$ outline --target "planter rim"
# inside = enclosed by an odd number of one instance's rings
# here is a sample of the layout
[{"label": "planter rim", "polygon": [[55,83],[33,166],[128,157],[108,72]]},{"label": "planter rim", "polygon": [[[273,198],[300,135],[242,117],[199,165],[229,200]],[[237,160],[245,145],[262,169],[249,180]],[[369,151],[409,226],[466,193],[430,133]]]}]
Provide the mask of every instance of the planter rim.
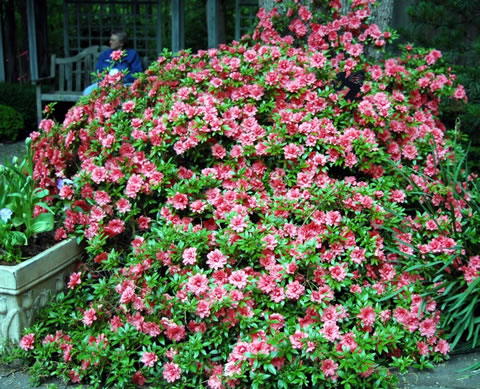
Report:
[{"label": "planter rim", "polygon": [[15,295],[22,293],[25,289],[29,288],[45,279],[53,270],[61,270],[76,260],[78,256],[82,253],[82,250],[73,237],[62,241],[29,259],[16,265],[9,266],[7,265],[0,265],[0,293],[14,294]]}]

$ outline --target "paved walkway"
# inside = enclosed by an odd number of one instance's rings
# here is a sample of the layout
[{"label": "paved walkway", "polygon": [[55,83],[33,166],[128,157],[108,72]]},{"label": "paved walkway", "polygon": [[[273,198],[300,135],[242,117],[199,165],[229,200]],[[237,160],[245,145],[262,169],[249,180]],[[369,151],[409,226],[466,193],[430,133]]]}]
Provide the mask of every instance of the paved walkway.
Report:
[{"label": "paved walkway", "polygon": [[431,389],[429,388],[452,389],[480,389],[480,369],[476,374],[468,376],[466,373],[459,373],[458,371],[476,364],[480,361],[480,352],[466,354],[452,355],[447,362],[437,365],[433,370],[425,371],[417,371],[413,369],[400,377],[398,387],[401,388]]},{"label": "paved walkway", "polygon": [[1,143],[0,141],[0,164],[3,164],[5,162],[5,158],[11,159],[13,156],[17,156],[22,154],[23,152],[24,154],[25,146],[25,142],[26,141],[23,140],[12,143]]}]

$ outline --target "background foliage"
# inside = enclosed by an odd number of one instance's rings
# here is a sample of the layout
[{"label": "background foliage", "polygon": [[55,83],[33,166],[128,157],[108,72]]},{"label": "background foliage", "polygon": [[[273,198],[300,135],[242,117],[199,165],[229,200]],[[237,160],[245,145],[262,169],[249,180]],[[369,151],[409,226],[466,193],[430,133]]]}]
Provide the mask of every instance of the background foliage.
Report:
[{"label": "background foliage", "polygon": [[35,89],[33,85],[27,84],[22,84],[0,83],[0,104],[6,105],[16,110],[23,118],[24,124],[21,128],[21,130],[18,134],[18,139],[23,138],[33,131],[37,128],[35,101]]},{"label": "background foliage", "polygon": [[399,28],[400,38],[405,41],[428,48],[435,48],[441,51],[446,61],[450,63],[461,84],[465,85],[470,104],[461,106],[449,103],[445,105],[442,120],[449,128],[453,128],[455,120],[459,115],[461,122],[461,130],[469,135],[472,146],[470,161],[470,167],[477,170],[480,166],[480,139],[478,135],[480,128],[480,36],[478,20],[480,16],[480,0],[461,1],[453,0],[440,1],[436,0],[413,0],[408,10],[409,24],[403,28]]}]

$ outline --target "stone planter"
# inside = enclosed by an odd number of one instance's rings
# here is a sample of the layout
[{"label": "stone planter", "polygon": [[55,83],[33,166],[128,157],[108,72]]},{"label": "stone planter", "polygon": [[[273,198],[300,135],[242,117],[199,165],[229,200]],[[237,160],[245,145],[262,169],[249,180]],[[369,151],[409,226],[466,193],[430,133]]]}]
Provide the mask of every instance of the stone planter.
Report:
[{"label": "stone planter", "polygon": [[64,289],[68,277],[73,270],[74,262],[82,255],[82,250],[73,238],[59,243],[39,254],[17,265],[11,266],[0,265],[0,342],[8,341],[18,343],[21,338],[24,328],[31,326],[39,309],[45,306],[52,296]]}]

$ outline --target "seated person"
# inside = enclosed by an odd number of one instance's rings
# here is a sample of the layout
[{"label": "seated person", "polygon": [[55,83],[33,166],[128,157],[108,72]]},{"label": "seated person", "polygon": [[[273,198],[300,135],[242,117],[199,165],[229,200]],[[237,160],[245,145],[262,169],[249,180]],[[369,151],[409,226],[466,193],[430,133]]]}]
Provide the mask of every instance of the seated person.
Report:
[{"label": "seated person", "polygon": [[[120,71],[128,70],[128,72],[123,79],[123,83],[127,85],[132,84],[135,79],[132,74],[144,71],[143,70],[142,64],[137,52],[132,49],[124,49],[127,41],[127,36],[125,32],[113,32],[109,42],[110,48],[100,54],[96,67],[96,72],[101,72],[106,68],[113,66],[109,73],[114,74]],[[111,58],[111,53],[118,50],[124,50],[126,54],[122,58],[121,60],[113,62]],[[94,89],[98,87],[98,82],[88,86],[83,92],[83,95],[89,95]]]}]

